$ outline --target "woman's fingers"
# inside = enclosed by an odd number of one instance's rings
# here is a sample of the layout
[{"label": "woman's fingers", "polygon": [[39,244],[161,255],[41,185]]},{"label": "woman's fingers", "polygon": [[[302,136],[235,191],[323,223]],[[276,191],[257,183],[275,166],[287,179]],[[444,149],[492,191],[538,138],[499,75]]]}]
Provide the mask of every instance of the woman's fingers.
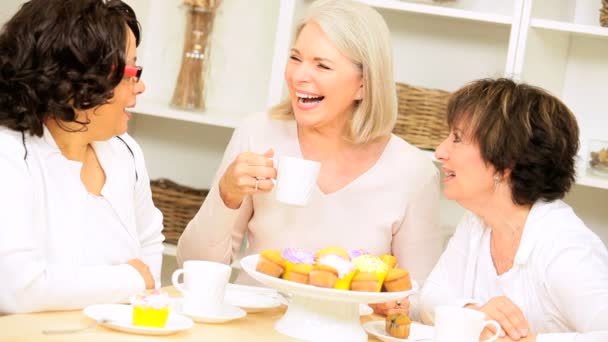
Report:
[{"label": "woman's fingers", "polygon": [[[496,297],[487,302],[480,310],[485,313],[488,318],[497,321],[501,326],[505,333],[512,339],[516,341],[523,337],[526,337],[528,333],[528,324],[521,310],[507,297]],[[489,330],[495,333],[494,327],[488,326]]]}]

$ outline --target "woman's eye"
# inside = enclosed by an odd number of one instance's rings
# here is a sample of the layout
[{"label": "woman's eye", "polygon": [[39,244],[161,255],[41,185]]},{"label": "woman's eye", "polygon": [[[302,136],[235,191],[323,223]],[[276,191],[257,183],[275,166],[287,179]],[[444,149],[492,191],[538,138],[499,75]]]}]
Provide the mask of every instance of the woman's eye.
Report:
[{"label": "woman's eye", "polygon": [[293,55],[289,57],[291,58],[290,59],[294,61],[298,61],[298,62],[300,61],[299,57]]},{"label": "woman's eye", "polygon": [[331,70],[329,67],[323,64],[319,64],[319,66],[318,64],[319,68],[326,70]]},{"label": "woman's eye", "polygon": [[461,139],[459,135],[455,134],[453,134],[453,142],[457,143],[462,141],[461,140]]}]

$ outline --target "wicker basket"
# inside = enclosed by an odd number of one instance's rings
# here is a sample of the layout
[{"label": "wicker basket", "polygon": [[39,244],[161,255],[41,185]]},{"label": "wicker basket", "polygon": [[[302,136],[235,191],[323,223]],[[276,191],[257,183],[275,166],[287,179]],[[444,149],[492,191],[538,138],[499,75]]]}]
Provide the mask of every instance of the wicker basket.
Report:
[{"label": "wicker basket", "polygon": [[608,0],[602,0],[602,7],[600,10],[600,15],[599,22],[600,20],[600,25],[604,27],[608,27]]},{"label": "wicker basket", "polygon": [[164,217],[163,223],[164,225],[163,233],[165,236],[165,241],[171,243],[176,244],[183,231],[189,222],[196,214],[208,193],[208,190],[203,190],[195,189],[178,184],[167,179],[159,179],[151,181],[152,198],[156,207],[163,213]]},{"label": "wicker basket", "polygon": [[450,93],[446,91],[416,87],[404,84],[397,83],[398,109],[398,117],[393,132],[408,142],[422,149],[435,149],[438,144],[446,138],[449,133],[446,120],[447,103],[449,99]]}]

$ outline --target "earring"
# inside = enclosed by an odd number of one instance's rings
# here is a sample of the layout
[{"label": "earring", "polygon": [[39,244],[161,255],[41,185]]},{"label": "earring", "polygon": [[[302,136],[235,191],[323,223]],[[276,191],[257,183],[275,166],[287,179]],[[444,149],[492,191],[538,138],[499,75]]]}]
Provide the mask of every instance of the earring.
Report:
[{"label": "earring", "polygon": [[497,190],[501,182],[501,177],[498,175],[496,175],[494,176],[495,190]]}]

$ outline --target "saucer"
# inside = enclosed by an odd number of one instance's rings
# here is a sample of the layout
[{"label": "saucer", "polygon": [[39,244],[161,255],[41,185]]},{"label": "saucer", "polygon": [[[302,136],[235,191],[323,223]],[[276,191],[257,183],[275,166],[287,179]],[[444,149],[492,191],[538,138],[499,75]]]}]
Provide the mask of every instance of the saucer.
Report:
[{"label": "saucer", "polygon": [[198,323],[222,323],[227,322],[245,317],[247,314],[245,311],[238,307],[225,303],[222,308],[221,312],[217,314],[197,313],[189,313],[183,312],[183,298],[179,298],[173,300],[173,309],[177,312],[181,314],[189,317],[193,320]]},{"label": "saucer", "polygon": [[364,330],[382,341],[389,342],[403,342],[426,341],[432,341],[434,334],[434,328],[431,326],[424,325],[414,322],[411,323],[410,328],[410,333],[409,337],[405,339],[393,337],[386,332],[384,320],[377,320],[375,321],[371,321],[364,324],[363,325]]},{"label": "saucer", "polygon": [[278,307],[282,304],[284,300],[276,290],[268,288],[235,284],[227,284],[224,298],[226,303],[239,307],[249,313],[261,312],[273,309]]},{"label": "saucer", "polygon": [[119,304],[103,304],[101,305],[92,305],[84,308],[83,313],[88,317],[94,320],[101,322],[100,325],[116,330],[129,333],[148,335],[168,335],[191,328],[193,325],[192,319],[171,311],[167,321],[165,327],[161,328],[151,327],[136,326],[132,324],[133,307],[131,305]]}]

